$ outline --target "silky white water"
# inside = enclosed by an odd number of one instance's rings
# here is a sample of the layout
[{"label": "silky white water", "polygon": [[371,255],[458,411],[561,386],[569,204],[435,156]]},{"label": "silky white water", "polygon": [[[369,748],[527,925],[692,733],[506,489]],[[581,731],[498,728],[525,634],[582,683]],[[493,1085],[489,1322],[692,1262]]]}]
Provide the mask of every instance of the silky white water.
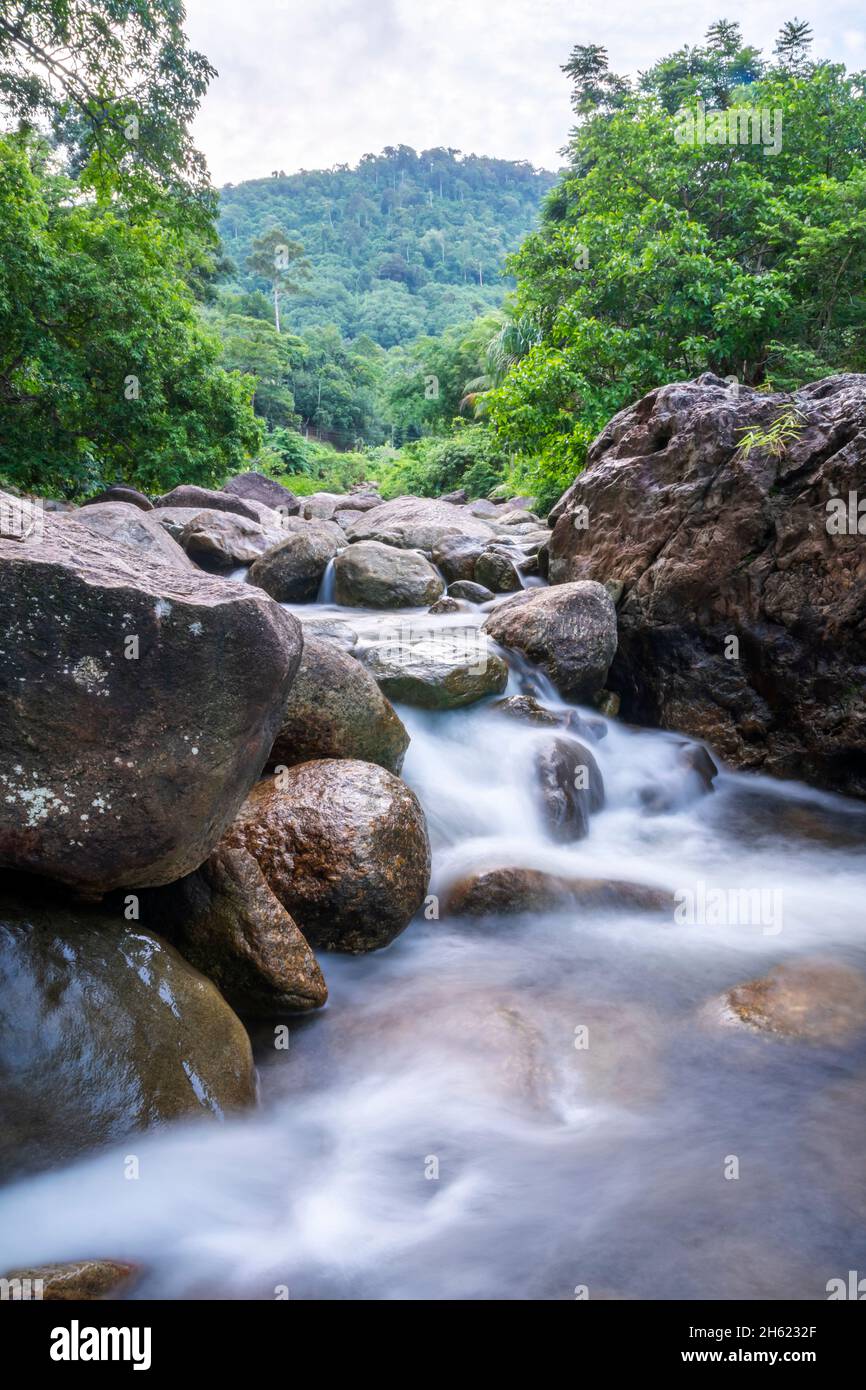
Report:
[{"label": "silky white water", "polygon": [[[169,1128],[0,1190],[0,1269],[89,1256],[132,1260],[144,1270],[133,1297],[442,1299],[701,1298],[824,1298],[826,1280],[866,1266],[863,1116],[866,1053],[856,1040],[818,1046],[722,1027],[709,1003],[725,989],[783,962],[808,957],[864,968],[865,814],[861,806],[799,786],[722,772],[709,796],[677,766],[678,737],[604,721],[606,737],[589,745],[604,777],[608,802],[583,842],[553,844],[540,818],[533,783],[532,752],[555,731],[508,718],[486,704],[448,714],[399,708],[412,737],[403,773],[425,807],[435,854],[428,908],[388,950],[363,957],[322,956],[331,1001],[320,1014],[291,1021],[290,1047],[278,1049],[271,1026],[254,1029],[261,1080],[261,1109],[254,1115]],[[574,910],[493,921],[449,920],[440,909],[452,881],[469,872],[508,864],[652,885],[681,895],[699,889],[763,891],[775,910],[764,921],[688,924],[670,912]],[[348,619],[367,641],[383,617],[315,604],[303,617]],[[565,708],[542,677],[517,665],[508,693],[530,686],[548,708]]]}]

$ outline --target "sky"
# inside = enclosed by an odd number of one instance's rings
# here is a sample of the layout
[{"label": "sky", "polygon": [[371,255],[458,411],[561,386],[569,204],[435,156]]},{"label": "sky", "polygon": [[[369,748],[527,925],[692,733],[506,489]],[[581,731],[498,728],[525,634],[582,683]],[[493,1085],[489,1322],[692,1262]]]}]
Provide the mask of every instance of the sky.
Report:
[{"label": "sky", "polygon": [[740,20],[746,40],[770,52],[781,23],[794,17],[810,21],[815,36],[814,55],[845,62],[849,68],[866,69],[866,11],[861,0],[755,1],[736,10],[719,0],[643,0],[360,0],[187,0],[187,31],[192,45],[205,52],[218,71],[195,124],[195,135],[217,184],[344,163],[354,164],[362,154],[402,143],[420,149],[446,145],[466,152],[528,161],[555,170],[572,121],[568,81],[559,69],[575,43],[606,45],[613,71],[635,74],[678,46],[699,43],[709,24],[721,16]]}]

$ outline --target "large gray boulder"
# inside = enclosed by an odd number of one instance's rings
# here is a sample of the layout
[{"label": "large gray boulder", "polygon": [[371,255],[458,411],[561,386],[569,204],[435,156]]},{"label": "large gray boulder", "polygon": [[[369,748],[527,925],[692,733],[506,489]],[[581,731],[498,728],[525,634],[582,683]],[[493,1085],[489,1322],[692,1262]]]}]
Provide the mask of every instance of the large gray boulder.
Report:
[{"label": "large gray boulder", "polygon": [[89,504],[73,514],[75,522],[112,541],[136,547],[184,570],[194,570],[194,564],[182,547],[156,518],[154,512],[141,510],[137,505],[121,501],[102,501],[98,504]]},{"label": "large gray boulder", "polygon": [[287,536],[275,512],[273,521],[263,522],[225,511],[206,509],[191,512],[178,538],[181,545],[198,562],[222,568],[230,568],[244,564],[251,564],[262,555],[282,543]]},{"label": "large gray boulder", "polygon": [[499,604],[486,620],[484,627],[491,637],[505,647],[523,652],[529,659],[542,667],[564,697],[579,702],[587,702],[603,688],[617,645],[616,609],[608,593],[601,584],[585,581],[548,588],[537,588],[519,593]]},{"label": "large gray boulder", "polygon": [[243,1027],[217,989],[161,938],[118,912],[73,909],[46,898],[29,899],[21,892],[4,891],[0,901],[0,1172],[4,1177],[69,1161],[88,1149],[123,1139],[136,1131],[203,1113],[218,1116],[255,1102],[256,1080],[249,1040]]},{"label": "large gray boulder", "polygon": [[371,509],[360,519],[354,522],[347,533],[351,541],[373,540],[401,548],[431,552],[447,538],[454,535],[492,540],[494,532],[487,522],[470,514],[466,508],[436,499],[404,497],[389,501]]},{"label": "large gray boulder", "polygon": [[4,732],[4,757],[0,773],[0,867],[15,867],[66,883],[94,896],[118,887],[167,883],[196,868],[219,840],[262,768],[276,735],[301,652],[300,625],[260,591],[172,565],[143,550],[107,540],[73,518],[45,516],[43,537],[24,541],[0,540],[0,626],[4,656],[0,668],[0,723]]},{"label": "large gray boulder", "polygon": [[282,722],[270,756],[270,764],[290,766],[316,758],[353,758],[378,764],[393,773],[399,773],[409,741],[408,733],[371,674],[353,657],[332,641],[321,641],[305,629],[302,659],[283,711]]},{"label": "large gray boulder", "polygon": [[392,608],[430,606],[445,590],[444,581],[425,557],[417,553],[372,541],[350,544],[336,559],[334,569],[336,602],[342,605],[381,608]]}]

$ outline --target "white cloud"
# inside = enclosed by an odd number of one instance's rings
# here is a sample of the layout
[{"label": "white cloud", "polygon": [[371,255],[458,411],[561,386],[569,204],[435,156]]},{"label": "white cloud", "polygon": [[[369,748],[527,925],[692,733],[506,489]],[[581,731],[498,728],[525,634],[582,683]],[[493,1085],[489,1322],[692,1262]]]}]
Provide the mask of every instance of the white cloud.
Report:
[{"label": "white cloud", "polygon": [[[571,123],[568,84],[560,69],[574,43],[604,43],[614,70],[635,73],[672,48],[700,41],[709,23],[727,10],[722,0],[694,0],[687,8],[678,0],[610,0],[603,6],[547,0],[241,0],[187,0],[188,34],[219,70],[196,123],[196,136],[217,182],[264,176],[275,168],[294,170],[355,161],[364,153],[402,142],[420,149],[440,145],[554,167]],[[753,0],[741,22],[746,39],[769,50],[782,23],[795,15],[813,24],[816,54],[859,65],[863,52],[862,8],[852,0],[785,4]]]}]

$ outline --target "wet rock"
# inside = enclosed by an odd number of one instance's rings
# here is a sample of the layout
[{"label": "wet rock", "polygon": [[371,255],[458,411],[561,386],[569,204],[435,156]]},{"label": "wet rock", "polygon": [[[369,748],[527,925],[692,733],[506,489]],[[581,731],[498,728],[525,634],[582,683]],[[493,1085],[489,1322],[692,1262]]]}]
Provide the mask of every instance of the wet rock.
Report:
[{"label": "wet rock", "polygon": [[350,624],[341,620],[304,620],[302,627],[305,641],[309,636],[335,645],[347,652],[353,652],[358,642],[358,634]]},{"label": "wet rock", "polygon": [[178,1118],[200,1114],[218,1115],[255,1102],[256,1080],[249,1040],[240,1022],[214,986],[187,963],[171,946],[139,924],[104,910],[74,911],[47,898],[28,898],[4,891],[0,908],[0,1172],[32,1171],[70,1160],[89,1149]]},{"label": "wet rock", "polygon": [[123,502],[134,506],[145,512],[153,510],[153,504],[147,496],[136,489],[122,485],[114,485],[109,487],[102,492],[88,499],[82,506],[83,507],[112,502]]},{"label": "wet rock", "polygon": [[605,796],[602,775],[593,756],[585,746],[576,740],[554,738],[536,752],[535,762],[539,807],[544,822],[553,839],[562,842],[580,840],[588,834],[590,816],[603,808]]},{"label": "wet rock", "polygon": [[270,755],[269,764],[290,766],[318,758],[350,758],[378,764],[393,773],[399,773],[409,741],[409,735],[374,678],[361,663],[332,643],[319,640],[306,631],[301,662],[284,708],[281,726]]},{"label": "wet rock", "polygon": [[268,551],[284,542],[286,534],[275,514],[273,523],[263,523],[232,512],[208,509],[196,512],[192,510],[178,538],[184,549],[198,562],[209,562],[218,567],[225,568],[250,564]]},{"label": "wet rock", "polygon": [[305,1012],[325,1005],[328,991],[316,958],[294,920],[273,894],[256,860],[245,850],[220,844],[197,871],[174,884],[145,895],[143,919],[161,927],[185,958],[218,986],[226,1000],[244,1017],[269,1016],[287,1012]]},{"label": "wet rock", "polygon": [[545,707],[532,695],[521,694],[514,696],[509,696],[495,702],[493,708],[510,717],[526,722],[559,727],[581,738],[589,738],[597,743],[607,735],[607,730],[602,720],[591,717],[585,718],[575,710],[553,711]]},{"label": "wet rock", "polygon": [[169,565],[146,551],[112,543],[71,517],[45,517],[42,540],[0,541],[0,722],[4,730],[4,758],[0,773],[0,866],[20,868],[98,895],[118,886],[147,886],[172,881],[195,868],[218,842],[261,770],[272,745],[301,652],[300,625],[258,590]]},{"label": "wet rock", "polygon": [[470,611],[468,604],[447,595],[438,599],[428,610],[430,614],[436,616],[456,613],[462,611]]},{"label": "wet rock", "polygon": [[287,516],[297,515],[300,505],[300,500],[296,495],[273,479],[253,470],[236,475],[228,480],[223,489],[224,492],[245,500],[251,500],[270,507]]},{"label": "wet rock", "polygon": [[493,551],[486,551],[481,554],[476,562],[473,576],[475,583],[490,590],[494,593],[507,593],[522,589],[521,579],[512,561],[503,554]]},{"label": "wet rock", "polygon": [[492,530],[484,521],[471,515],[465,508],[435,499],[404,497],[383,503],[369,511],[364,518],[351,527],[348,534],[351,541],[374,540],[400,548],[424,550],[431,553],[449,536],[460,535],[488,540],[492,539]]},{"label": "wet rock", "polygon": [[454,628],[448,631],[437,630],[388,639],[370,646],[363,655],[363,660],[381,687],[391,699],[431,709],[450,709],[472,704],[490,694],[502,693],[507,683],[508,671],[505,663],[476,629]]},{"label": "wet rock", "polygon": [[74,513],[75,522],[112,541],[138,548],[168,563],[187,571],[195,569],[193,563],[181,546],[149,512],[145,512],[136,505],[127,502],[106,500],[97,505],[83,507]]},{"label": "wet rock", "polygon": [[593,699],[593,704],[604,717],[613,719],[619,715],[621,703],[619,694],[606,690],[601,690]]},{"label": "wet rock", "polygon": [[3,1277],[12,1287],[11,1298],[16,1299],[16,1284],[27,1289],[26,1299],[38,1298],[42,1301],[90,1301],[116,1297],[127,1292],[137,1273],[136,1265],[103,1259],[86,1259],[82,1260],[8,1271]]},{"label": "wet rock", "polygon": [[540,665],[564,697],[577,701],[591,699],[603,686],[616,649],[617,637],[616,612],[609,596],[600,584],[582,582],[549,589],[530,589],[501,602],[486,620],[484,628],[502,646],[522,651],[530,660]]},{"label": "wet rock", "polygon": [[673,895],[664,890],[632,882],[562,876],[539,870],[519,867],[501,867],[467,875],[453,884],[446,895],[444,909],[447,915],[478,918],[581,908],[588,910],[626,910],[671,911],[674,904]]},{"label": "wet rock", "polygon": [[640,793],[641,802],[647,810],[654,814],[663,813],[680,808],[696,798],[714,792],[713,782],[718,773],[718,768],[708,752],[701,745],[690,743],[681,743],[676,749],[673,766],[668,774],[661,774],[653,786],[642,789]]},{"label": "wet rock", "polygon": [[746,982],[731,989],[720,1002],[718,1016],[722,1023],[785,1039],[830,1045],[844,1045],[866,1030],[866,977],[855,969],[819,960],[804,959],[778,966],[765,977]]},{"label": "wet rock", "polygon": [[[681,731],[710,744],[732,765],[805,781],[866,797],[866,707],[863,672],[866,662],[866,550],[846,514],[850,495],[861,492],[866,456],[866,375],[840,374],[787,393],[758,391],[705,374],[694,381],[662,386],[613,418],[590,449],[586,468],[553,510],[550,574],[552,582],[618,579],[626,588],[619,609],[619,651],[610,676],[629,721]],[[747,430],[765,429],[791,408],[800,412],[802,426],[781,454],[740,448]]]},{"label": "wet rock", "polygon": [[259,521],[259,514],[256,508],[247,504],[243,499],[229,493],[192,485],[182,485],[157,498],[155,504],[157,508],[174,508],[191,509],[198,511],[205,509],[233,513],[254,521]]},{"label": "wet rock", "polygon": [[390,608],[428,606],[444,592],[444,582],[430,563],[422,556],[410,550],[400,549],[374,541],[350,544],[337,558],[335,564],[335,594],[337,603],[342,605]]},{"label": "wet rock", "polygon": [[476,604],[487,602],[495,597],[494,593],[483,585],[467,580],[458,580],[448,585],[448,594],[453,598],[467,601]]},{"label": "wet rock", "polygon": [[296,922],[312,947],[358,953],[386,946],[403,930],[424,901],[430,873],[430,848],[424,814],[414,793],[399,779],[374,764],[350,760],[324,760],[305,763],[257,784],[224,842],[248,850],[258,862],[271,889]]},{"label": "wet rock", "polygon": [[454,582],[463,580],[472,581],[474,577],[475,565],[488,543],[485,539],[457,534],[450,534],[434,547],[432,554],[433,561],[449,585]]},{"label": "wet rock", "polygon": [[330,531],[313,520],[303,524],[304,530],[292,530],[287,537],[253,563],[249,573],[249,582],[263,589],[279,602],[293,603],[314,601],[317,597],[323,576],[328,564],[337,554],[338,545]]}]

